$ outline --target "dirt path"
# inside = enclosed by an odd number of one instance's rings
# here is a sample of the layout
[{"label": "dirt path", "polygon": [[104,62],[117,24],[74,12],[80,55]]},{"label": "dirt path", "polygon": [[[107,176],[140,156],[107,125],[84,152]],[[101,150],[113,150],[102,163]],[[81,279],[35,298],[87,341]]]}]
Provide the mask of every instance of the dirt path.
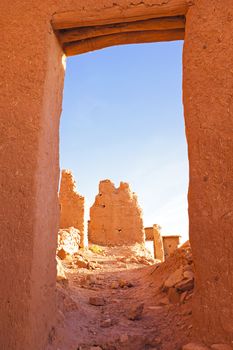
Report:
[{"label": "dirt path", "polygon": [[[73,262],[66,262],[66,270],[70,284],[66,287],[59,283],[58,288],[58,296],[60,308],[60,322],[57,331],[57,350],[101,350],[156,350],[177,350],[190,339],[191,327],[190,318],[191,314],[190,301],[191,296],[187,295],[187,301],[178,303],[161,290],[162,281],[173,272],[179,259],[165,266],[147,265],[147,259],[138,257],[138,253],[127,248],[121,250],[119,256],[117,248],[105,248],[103,255],[85,252],[85,257],[90,261],[94,261],[99,268],[92,270],[74,267]],[[102,304],[97,306],[92,303]]]}]

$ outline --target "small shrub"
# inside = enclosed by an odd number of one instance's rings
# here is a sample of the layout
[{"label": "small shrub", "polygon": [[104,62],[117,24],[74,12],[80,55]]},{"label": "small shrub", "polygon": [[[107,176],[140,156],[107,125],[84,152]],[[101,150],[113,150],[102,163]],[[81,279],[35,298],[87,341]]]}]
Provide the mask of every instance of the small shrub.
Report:
[{"label": "small shrub", "polygon": [[93,245],[89,247],[89,251],[90,250],[94,253],[98,254],[102,254],[103,253],[103,249],[99,246],[97,245]]}]

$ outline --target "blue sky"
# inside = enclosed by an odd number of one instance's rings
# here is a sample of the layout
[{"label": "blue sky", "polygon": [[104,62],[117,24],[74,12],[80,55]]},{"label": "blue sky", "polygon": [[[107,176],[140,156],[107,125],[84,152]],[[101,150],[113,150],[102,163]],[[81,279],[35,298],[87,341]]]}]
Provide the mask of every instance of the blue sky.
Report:
[{"label": "blue sky", "polygon": [[60,167],[72,170],[77,181],[78,191],[86,197],[87,208],[91,206],[98,191],[98,182],[103,179],[110,179],[118,186],[120,181],[129,182],[133,191],[137,192],[139,203],[143,209],[145,227],[157,223],[162,226],[164,234],[172,234],[181,233],[186,239],[188,232],[187,203],[188,175],[188,164],[182,103],[182,42],[178,42],[119,46],[69,58],[67,62],[66,75],[60,136]]}]

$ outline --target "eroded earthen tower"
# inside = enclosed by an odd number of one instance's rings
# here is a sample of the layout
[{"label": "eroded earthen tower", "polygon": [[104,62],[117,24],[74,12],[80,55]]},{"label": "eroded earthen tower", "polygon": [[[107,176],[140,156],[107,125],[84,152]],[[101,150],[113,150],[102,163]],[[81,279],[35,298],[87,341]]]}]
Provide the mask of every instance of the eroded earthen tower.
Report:
[{"label": "eroded earthen tower", "polygon": [[118,245],[140,243],[144,243],[144,232],[142,214],[141,208],[139,207],[136,194],[132,193],[127,183],[121,182],[119,188],[115,188],[114,184],[110,180],[100,181],[99,189],[99,193],[96,197],[95,202],[90,210],[89,234],[89,240],[93,243],[108,245]]},{"label": "eroded earthen tower", "polygon": [[59,197],[60,211],[60,228],[66,228],[73,227],[77,228],[80,232],[80,237],[81,239],[80,244],[83,248],[85,239],[84,236],[84,197],[78,194],[75,181],[72,172],[68,170],[63,170],[62,173],[60,189]]}]

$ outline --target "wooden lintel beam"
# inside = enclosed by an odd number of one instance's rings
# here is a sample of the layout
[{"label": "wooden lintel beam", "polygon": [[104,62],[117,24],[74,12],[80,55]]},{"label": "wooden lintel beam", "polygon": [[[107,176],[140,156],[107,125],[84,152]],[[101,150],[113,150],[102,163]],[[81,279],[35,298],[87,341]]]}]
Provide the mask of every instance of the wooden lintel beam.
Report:
[{"label": "wooden lintel beam", "polygon": [[120,23],[108,25],[78,28],[75,29],[61,30],[58,35],[61,43],[66,43],[76,41],[107,35],[119,33],[141,31],[163,30],[180,29],[185,29],[185,17],[183,16],[175,17],[168,17],[138,21],[127,23]]},{"label": "wooden lintel beam", "polygon": [[121,33],[103,36],[98,37],[90,39],[83,40],[75,42],[65,43],[63,46],[64,51],[67,56],[71,56],[85,53],[101,49],[112,46],[130,44],[148,43],[155,42],[173,41],[178,40],[183,40],[185,33],[184,29],[178,29],[174,30],[154,31],[143,31],[127,33]]},{"label": "wooden lintel beam", "polygon": [[72,28],[95,26],[118,23],[131,22],[148,19],[164,17],[185,16],[190,5],[190,0],[169,0],[165,1],[157,0],[151,0],[150,6],[142,1],[139,5],[130,3],[130,5],[123,7],[119,5],[114,5],[110,7],[105,7],[97,9],[83,9],[78,12],[74,11],[65,12],[54,14],[52,20],[53,29],[58,30]]}]

